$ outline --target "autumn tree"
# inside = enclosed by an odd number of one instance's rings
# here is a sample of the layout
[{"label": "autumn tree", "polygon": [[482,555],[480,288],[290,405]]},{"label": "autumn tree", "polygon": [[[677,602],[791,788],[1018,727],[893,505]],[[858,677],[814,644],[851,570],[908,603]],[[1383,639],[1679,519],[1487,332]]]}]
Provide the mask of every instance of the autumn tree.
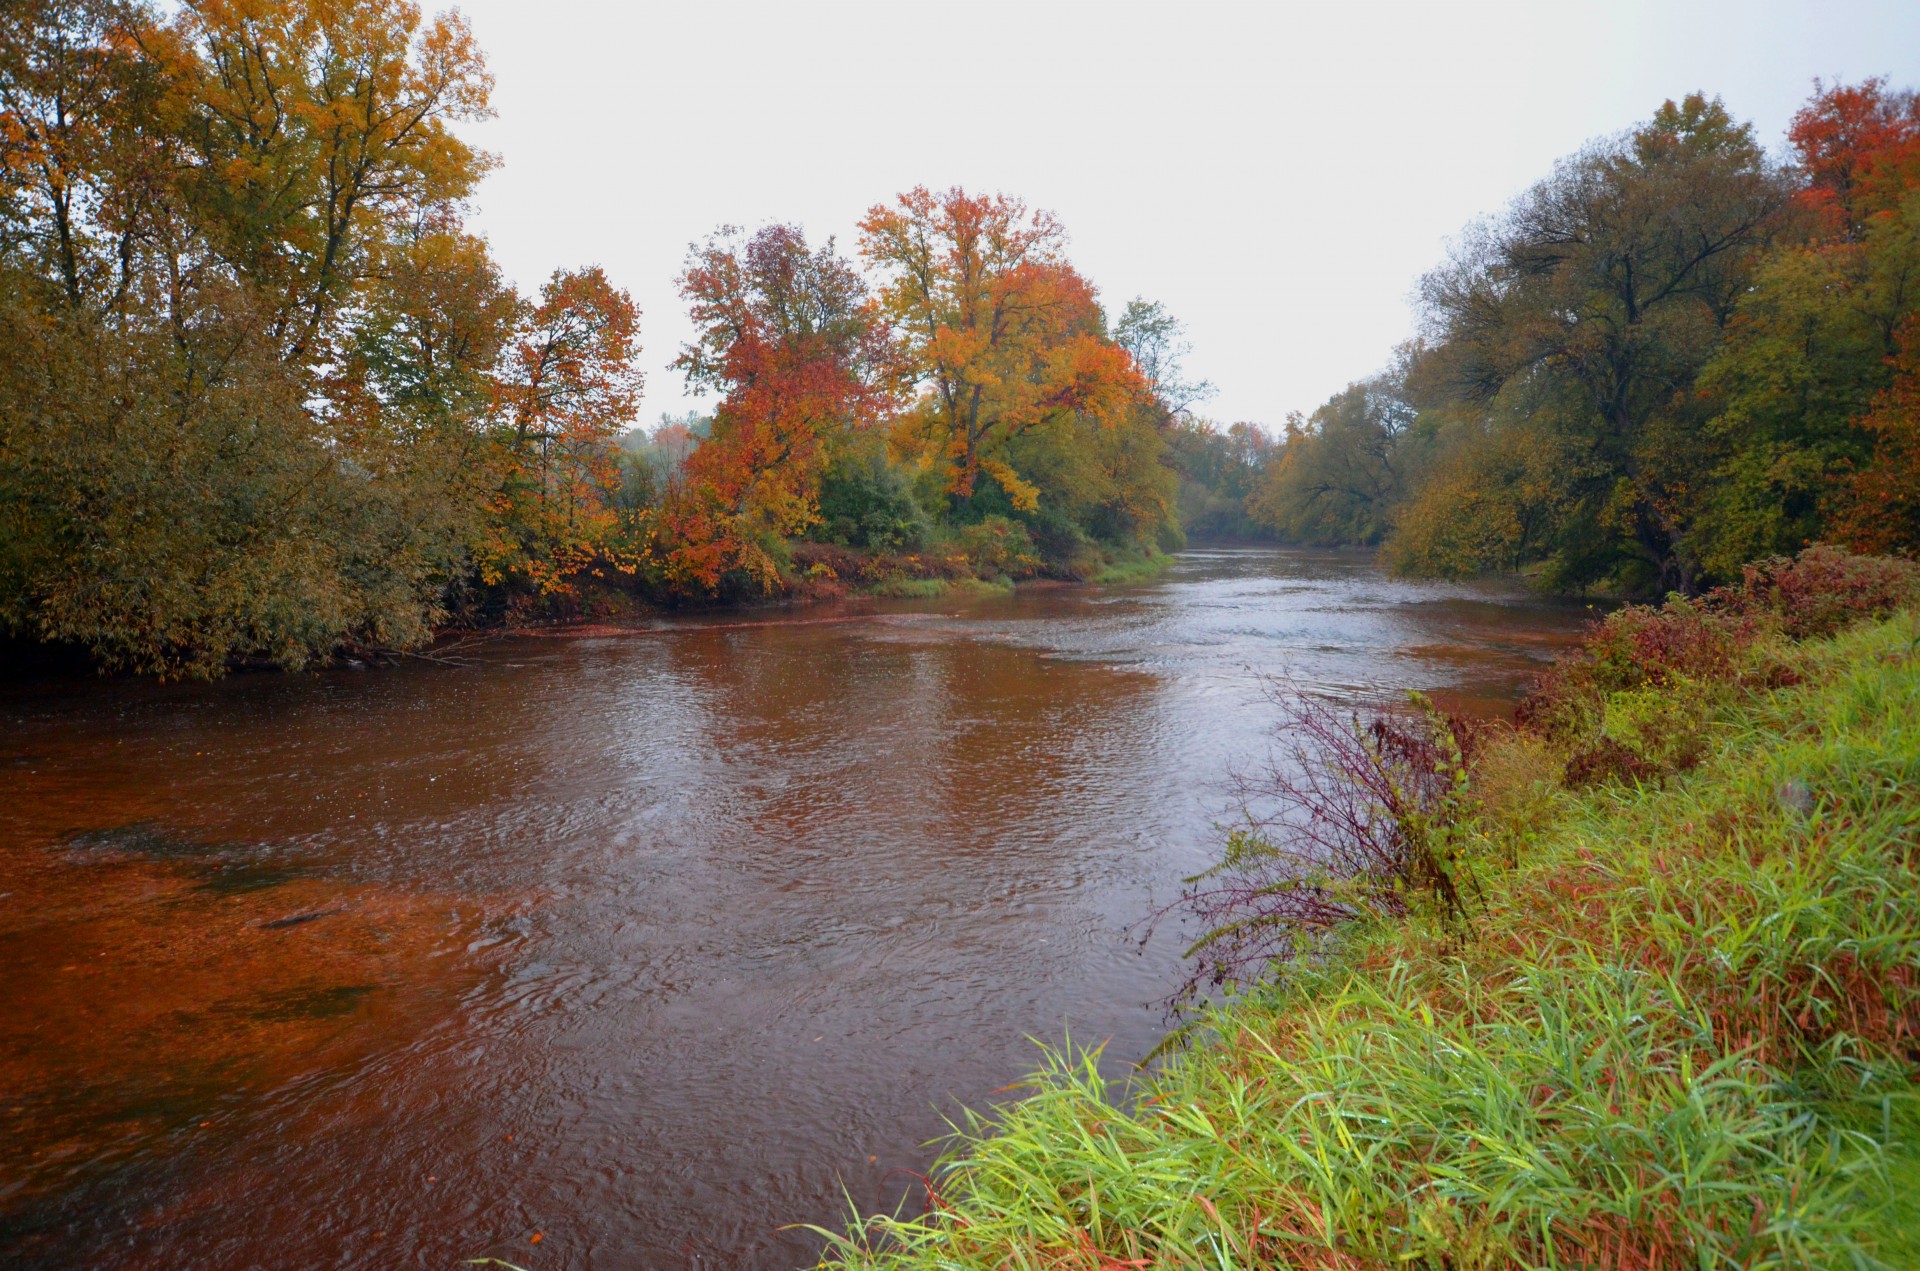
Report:
[{"label": "autumn tree", "polygon": [[1844,477],[1834,524],[1835,536],[1858,551],[1892,554],[1920,552],[1920,314],[1909,315],[1899,332],[1897,352],[1891,360],[1892,378],[1857,424],[1871,442],[1871,454],[1857,469]]},{"label": "autumn tree", "polygon": [[616,438],[632,424],[644,381],[637,367],[639,316],[627,292],[612,285],[599,267],[556,271],[543,288],[508,350],[498,389],[501,415],[497,433],[500,469],[494,535],[481,559],[483,575],[493,582],[520,575],[546,594],[567,589],[570,576],[592,562],[602,549],[620,479]]},{"label": "autumn tree", "polygon": [[798,228],[773,224],[749,236],[729,227],[692,251],[678,284],[689,305],[697,336],[676,361],[693,388],[721,395],[706,441],[688,457],[684,490],[670,506],[673,573],[709,589],[726,569],[739,569],[763,588],[772,585],[777,565],[769,547],[816,524],[821,481],[837,449],[853,434],[874,432],[892,401],[886,375],[890,350],[871,312],[864,282],[831,242],[812,250]]},{"label": "autumn tree", "polygon": [[468,578],[476,553],[495,569],[521,551],[551,569],[599,512],[583,482],[617,389],[570,382],[562,331],[587,304],[573,294],[524,305],[462,222],[465,200],[492,161],[458,138],[456,126],[486,116],[491,79],[459,15],[427,17],[405,0],[195,0],[162,8],[130,0],[24,0],[0,7],[0,522],[0,626],[30,638],[82,643],[105,665],[208,674],[242,658],[296,666],[346,645],[393,647],[424,641]]},{"label": "autumn tree", "polygon": [[1040,489],[1012,463],[1013,443],[1025,434],[1076,417],[1109,424],[1140,400],[1144,387],[1129,355],[1104,336],[1104,320],[1091,286],[1065,261],[1065,231],[1053,217],[1005,195],[974,196],[957,187],[938,194],[921,187],[900,196],[893,206],[875,205],[861,223],[861,254],[882,275],[878,304],[898,343],[904,379],[919,395],[900,426],[901,439],[935,472],[953,506],[964,509],[976,497],[983,475],[997,485],[1015,510],[1031,511],[1039,506]]},{"label": "autumn tree", "polygon": [[162,37],[192,53],[182,64],[179,138],[188,160],[179,188],[189,216],[207,231],[208,247],[217,259],[246,277],[272,307],[272,334],[290,360],[301,363],[326,357],[329,322],[374,270],[383,228],[426,209],[447,207],[467,196],[492,162],[457,136],[454,124],[488,117],[492,81],[466,22],[454,11],[423,21],[418,6],[399,0],[199,0],[185,7]]},{"label": "autumn tree", "polygon": [[1798,197],[1832,229],[1855,235],[1871,217],[1893,211],[1909,190],[1920,184],[1920,97],[1911,90],[1890,90],[1883,79],[1870,78],[1857,85],[1837,84],[1828,89],[1816,81],[1815,97],[1794,115],[1787,134],[1807,183]]},{"label": "autumn tree", "polygon": [[0,618],[16,632],[88,645],[104,664],[207,673],[242,655],[296,665],[345,641],[398,645],[424,639],[478,522],[457,459],[472,440],[453,427],[411,431],[383,413],[398,383],[356,370],[349,316],[392,308],[375,264],[405,250],[403,227],[463,197],[486,166],[450,129],[486,110],[486,71],[457,17],[425,22],[410,4],[190,3],[167,11],[111,0],[32,0],[0,9],[0,373],[9,407],[0,421],[0,486],[10,530],[0,550]]}]

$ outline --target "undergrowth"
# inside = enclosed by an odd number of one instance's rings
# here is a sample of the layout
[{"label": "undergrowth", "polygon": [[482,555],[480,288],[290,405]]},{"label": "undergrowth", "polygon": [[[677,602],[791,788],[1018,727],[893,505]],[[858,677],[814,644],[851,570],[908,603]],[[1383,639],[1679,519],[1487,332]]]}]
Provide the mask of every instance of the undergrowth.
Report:
[{"label": "undergrowth", "polygon": [[1148,581],[1161,575],[1174,559],[1168,554],[1150,548],[1135,553],[1121,554],[1093,573],[1088,581],[1098,585],[1124,585]]},{"label": "undergrowth", "polygon": [[[1491,1271],[1495,1268],[1908,1268],[1920,1265],[1920,1106],[1920,627],[1913,566],[1818,553],[1761,567],[1736,594],[1613,615],[1543,686],[1516,727],[1430,748],[1466,776],[1430,784],[1399,814],[1365,823],[1386,873],[1338,893],[1345,910],[1312,940],[1289,939],[1262,967],[1231,967],[1236,993],[1201,1011],[1195,1044],[1127,1084],[1103,1079],[1096,1052],[1051,1051],[1021,1100],[958,1125],[922,1213],[864,1218],[828,1238],[822,1266],[850,1268],[1296,1268]],[[1315,805],[1245,828],[1237,848],[1265,869]],[[1347,761],[1394,773],[1393,739],[1350,717]],[[1261,914],[1261,894],[1287,896],[1286,875],[1234,874],[1255,881],[1227,922]]]}]

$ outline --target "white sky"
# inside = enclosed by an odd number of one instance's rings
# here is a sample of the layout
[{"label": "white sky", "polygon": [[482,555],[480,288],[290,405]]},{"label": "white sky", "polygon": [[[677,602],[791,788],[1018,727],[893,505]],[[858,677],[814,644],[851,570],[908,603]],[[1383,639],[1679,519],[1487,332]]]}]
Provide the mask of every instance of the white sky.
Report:
[{"label": "white sky", "polygon": [[1072,234],[1071,257],[1114,313],[1134,294],[1160,300],[1189,327],[1190,373],[1219,387],[1203,413],[1275,425],[1384,365],[1392,346],[1412,333],[1411,287],[1470,218],[1497,209],[1588,138],[1621,130],[1694,88],[1718,93],[1774,147],[1815,76],[1920,85],[1920,0],[1805,0],[1465,3],[979,2],[468,0],[463,5],[496,76],[496,119],[470,132],[505,163],[478,191],[476,222],[512,279],[531,289],[557,267],[600,263],[643,309],[648,423],[696,404],[668,364],[691,333],[673,286],[688,244],[722,225],[790,221],[854,254],[855,224],[866,208],[916,184],[1011,193],[1057,213]]}]

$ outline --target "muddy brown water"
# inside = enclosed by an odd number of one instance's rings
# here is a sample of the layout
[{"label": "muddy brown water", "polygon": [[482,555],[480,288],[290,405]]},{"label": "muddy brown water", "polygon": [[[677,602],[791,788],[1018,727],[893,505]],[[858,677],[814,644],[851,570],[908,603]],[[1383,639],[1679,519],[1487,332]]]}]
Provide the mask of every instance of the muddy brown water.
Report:
[{"label": "muddy brown water", "polygon": [[1385,684],[1435,689],[1458,707],[1498,711],[1589,615],[1506,588],[1393,582],[1358,555],[1244,549],[1189,552],[1155,584],[665,622],[577,638],[499,638],[465,666],[236,678],[206,686],[46,680],[0,687],[0,1264],[13,1268],[450,1268],[486,1256],[533,1268],[793,1267],[811,1262],[818,1240],[785,1227],[917,1199],[945,1115],[990,1102],[1036,1064],[1035,1040],[1101,1043],[1116,1075],[1151,1050],[1164,1028],[1160,999],[1180,980],[1178,932],[1136,946],[1131,928],[1215,851],[1223,772],[1265,748],[1262,674],[1341,694]]}]

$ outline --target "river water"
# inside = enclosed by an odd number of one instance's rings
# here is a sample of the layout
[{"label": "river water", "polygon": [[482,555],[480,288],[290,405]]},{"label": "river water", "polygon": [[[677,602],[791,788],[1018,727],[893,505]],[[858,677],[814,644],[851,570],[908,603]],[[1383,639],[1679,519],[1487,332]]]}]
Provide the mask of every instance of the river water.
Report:
[{"label": "river water", "polygon": [[209,686],[40,681],[0,687],[0,1258],[10,1268],[453,1267],[480,1256],[541,1268],[791,1267],[809,1262],[818,1240],[783,1228],[914,1198],[946,1114],[987,1103],[1037,1063],[1033,1040],[1101,1043],[1116,1074],[1151,1050],[1164,1028],[1160,1001],[1180,980],[1178,932],[1138,945],[1134,925],[1212,857],[1226,767],[1265,748],[1262,675],[1344,695],[1383,685],[1432,688],[1457,707],[1497,711],[1588,616],[1505,588],[1393,582],[1358,555],[1246,549],[1189,552],[1155,584],[677,620],[566,638],[502,637],[471,653],[471,665],[232,678]]}]

